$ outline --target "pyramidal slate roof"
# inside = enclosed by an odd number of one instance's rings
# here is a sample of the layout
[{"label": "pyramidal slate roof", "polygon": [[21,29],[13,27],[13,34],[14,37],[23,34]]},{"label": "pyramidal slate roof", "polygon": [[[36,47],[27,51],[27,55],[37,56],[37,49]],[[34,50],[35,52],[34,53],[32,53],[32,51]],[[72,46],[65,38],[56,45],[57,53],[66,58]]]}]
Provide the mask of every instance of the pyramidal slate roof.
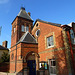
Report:
[{"label": "pyramidal slate roof", "polygon": [[18,42],[19,44],[19,42],[32,43],[36,43],[36,39],[27,31],[20,39]]},{"label": "pyramidal slate roof", "polygon": [[27,12],[26,12],[24,7],[21,7],[21,9],[18,15],[16,16],[20,17],[33,21]]},{"label": "pyramidal slate roof", "polygon": [[0,50],[9,50],[9,49],[0,45]]}]

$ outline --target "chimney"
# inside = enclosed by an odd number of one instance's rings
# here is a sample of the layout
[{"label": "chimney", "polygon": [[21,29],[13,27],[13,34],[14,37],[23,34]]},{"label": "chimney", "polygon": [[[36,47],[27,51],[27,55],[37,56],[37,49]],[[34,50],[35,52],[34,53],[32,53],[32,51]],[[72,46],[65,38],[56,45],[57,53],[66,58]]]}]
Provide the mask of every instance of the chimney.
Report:
[{"label": "chimney", "polygon": [[5,41],[3,43],[2,41],[2,46],[7,48],[7,43],[9,42]]},{"label": "chimney", "polygon": [[31,14],[32,13],[28,12],[28,15],[31,16]]}]

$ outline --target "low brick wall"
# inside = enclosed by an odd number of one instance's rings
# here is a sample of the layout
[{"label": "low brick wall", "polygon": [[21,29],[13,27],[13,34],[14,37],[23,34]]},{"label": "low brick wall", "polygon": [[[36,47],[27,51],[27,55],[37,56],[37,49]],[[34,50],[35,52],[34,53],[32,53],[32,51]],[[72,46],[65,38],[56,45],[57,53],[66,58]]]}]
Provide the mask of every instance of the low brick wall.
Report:
[{"label": "low brick wall", "polygon": [[[29,75],[27,72],[27,70],[24,74],[21,72],[16,73],[12,73],[0,72],[0,75]],[[37,71],[36,75],[49,75],[48,70],[40,70],[38,71]]]},{"label": "low brick wall", "polygon": [[49,74],[48,70],[38,70],[37,73],[37,75],[49,75]]},{"label": "low brick wall", "polygon": [[9,72],[9,62],[5,63],[0,63],[0,72]]}]

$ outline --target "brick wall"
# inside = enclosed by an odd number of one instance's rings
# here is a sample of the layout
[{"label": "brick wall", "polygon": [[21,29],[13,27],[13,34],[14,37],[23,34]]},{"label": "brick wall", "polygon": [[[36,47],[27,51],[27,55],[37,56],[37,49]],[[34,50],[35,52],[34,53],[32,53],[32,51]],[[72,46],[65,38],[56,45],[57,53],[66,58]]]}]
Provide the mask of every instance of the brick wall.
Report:
[{"label": "brick wall", "polygon": [[[67,65],[65,52],[65,48],[62,34],[62,28],[48,24],[42,22],[36,21],[38,22],[38,26],[36,26],[36,23],[32,31],[32,33],[35,37],[36,39],[36,37],[35,33],[37,29],[40,29],[40,34],[38,38],[38,52],[40,56],[40,61],[47,61],[47,63],[49,59],[54,59],[52,58],[56,59],[57,73],[59,75],[68,75],[68,70]],[[54,45],[53,47],[49,48],[47,48],[47,45],[46,38],[52,35],[53,35]]]},{"label": "brick wall", "polygon": [[[16,71],[17,72],[21,71],[23,69],[23,59],[21,58],[26,55],[24,53],[26,52],[26,50],[28,51],[30,50],[31,52],[33,49],[32,48],[28,50],[25,47],[28,45],[24,45],[20,43],[17,46],[16,43],[18,42],[20,38],[22,37],[22,35],[26,32],[23,32],[21,31],[21,25],[24,25],[24,26],[29,26],[29,31],[31,33],[31,29],[32,29],[33,22],[29,20],[20,17],[16,17],[12,23],[12,35],[11,34],[10,71],[12,73]],[[13,59],[12,59],[12,54],[13,54]],[[15,28],[15,32],[14,32],[14,28]],[[22,48],[22,46],[26,46]],[[22,50],[25,49],[25,50]],[[36,51],[36,50],[35,51]],[[25,52],[24,51],[25,51]],[[18,67],[19,66],[19,67]]]},{"label": "brick wall", "polygon": [[[21,63],[18,64],[19,65],[21,66],[20,69],[19,67],[19,71],[23,69],[21,68],[22,67],[22,63],[22,59],[20,58],[21,56],[21,44],[18,44],[18,45],[11,48],[10,57],[10,72],[12,73],[16,71],[17,71],[17,66],[17,60],[21,61]],[[12,55],[13,53],[13,57],[12,59]]]},{"label": "brick wall", "polygon": [[[15,46],[11,48],[10,57],[10,73],[11,73],[15,72],[15,68],[17,73],[18,72],[22,71],[24,67],[27,67],[27,63],[22,61],[24,61],[24,59],[26,59],[27,54],[30,52],[38,53],[38,51],[37,44],[30,44],[26,43],[28,44],[24,43],[19,43],[17,46],[17,60],[15,65],[16,55],[16,46]],[[11,55],[12,57],[12,52],[14,54],[14,58],[12,59]],[[16,69],[15,67],[16,64]]]}]

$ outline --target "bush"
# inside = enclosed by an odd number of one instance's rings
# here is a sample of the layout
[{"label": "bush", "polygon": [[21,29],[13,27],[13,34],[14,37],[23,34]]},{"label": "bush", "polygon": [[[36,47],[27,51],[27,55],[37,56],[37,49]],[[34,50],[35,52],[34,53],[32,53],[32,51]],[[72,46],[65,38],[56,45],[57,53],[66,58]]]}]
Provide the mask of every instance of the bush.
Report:
[{"label": "bush", "polygon": [[1,60],[2,64],[4,62],[9,62],[10,58],[10,55],[7,53],[3,52],[2,57],[1,55]]}]

